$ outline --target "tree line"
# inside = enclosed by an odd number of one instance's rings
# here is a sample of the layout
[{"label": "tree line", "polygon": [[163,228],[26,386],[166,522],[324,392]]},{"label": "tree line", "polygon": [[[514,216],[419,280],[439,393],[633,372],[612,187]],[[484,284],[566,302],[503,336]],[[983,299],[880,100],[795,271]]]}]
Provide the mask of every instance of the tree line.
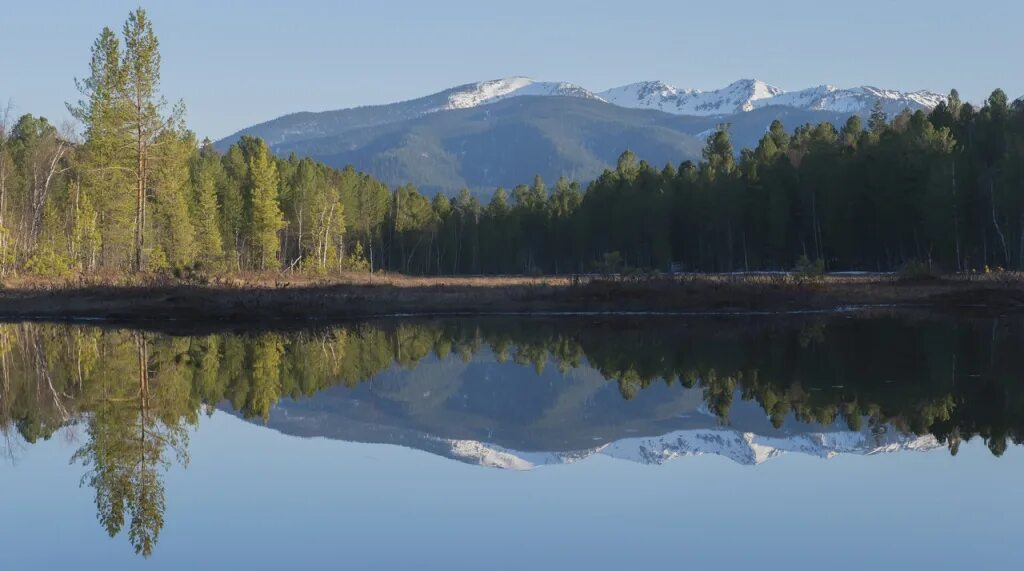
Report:
[{"label": "tree line", "polygon": [[78,273],[288,271],[318,274],[383,270],[423,275],[572,273],[628,269],[704,271],[778,270],[809,261],[828,269],[892,270],[916,262],[945,271],[1024,269],[1024,105],[996,89],[980,108],[961,101],[956,91],[932,111],[905,112],[890,119],[877,106],[866,122],[855,115],[839,128],[828,123],[802,125],[791,131],[775,120],[755,149],[734,150],[725,124],[708,138],[701,160],[655,167],[626,150],[616,166],[585,186],[562,177],[550,188],[540,177],[510,190],[497,188],[485,202],[467,189],[454,196],[426,196],[410,184],[391,189],[373,177],[349,167],[337,170],[306,158],[274,156],[263,140],[245,136],[221,154],[186,128],[183,103],[169,104],[161,94],[159,43],[144,9],[132,12],[119,35],[105,27],[92,46],[88,77],[77,82],[82,99],[68,106],[82,133],[29,114],[14,120],[9,111],[0,114],[0,274],[24,273],[68,277]]}]

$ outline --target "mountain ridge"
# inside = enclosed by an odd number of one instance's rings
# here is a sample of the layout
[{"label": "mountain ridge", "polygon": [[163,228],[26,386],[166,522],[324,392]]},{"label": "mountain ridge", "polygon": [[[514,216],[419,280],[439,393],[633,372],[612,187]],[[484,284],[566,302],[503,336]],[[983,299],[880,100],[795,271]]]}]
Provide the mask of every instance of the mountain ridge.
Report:
[{"label": "mountain ridge", "polygon": [[542,82],[520,76],[468,83],[408,101],[327,111],[293,113],[243,129],[215,144],[221,152],[244,135],[262,137],[276,154],[309,157],[340,169],[350,164],[391,186],[412,183],[426,194],[453,193],[465,188],[481,193],[526,182],[537,174],[550,181],[562,175],[585,183],[614,165],[619,154],[628,148],[655,165],[699,160],[704,138],[722,123],[728,123],[736,150],[755,146],[773,120],[781,120],[790,129],[803,124],[827,121],[840,126],[851,114],[867,115],[877,100],[890,115],[906,109],[925,109],[943,97],[929,92],[902,92],[865,87],[842,90],[828,85],[789,93],[759,80],[740,80],[718,90],[704,91],[678,88],[661,81],[632,84],[597,93],[570,82]]},{"label": "mountain ridge", "polygon": [[905,109],[913,111],[931,109],[945,100],[945,96],[924,90],[904,92],[867,86],[841,88],[831,85],[822,85],[788,92],[758,79],[741,79],[725,87],[708,91],[675,87],[662,81],[639,82],[607,90],[596,94],[609,103],[632,108],[651,108],[679,115],[713,116],[732,115],[770,106],[789,107],[799,109],[838,112],[867,115],[876,102],[881,103],[886,114],[893,115]]},{"label": "mountain ridge", "polygon": [[[846,88],[824,85],[788,92],[760,80],[743,78],[722,88],[707,91],[676,87],[659,80],[634,83],[595,92],[573,83],[539,81],[523,76],[511,77],[467,83],[420,97],[391,103],[375,104],[323,111],[302,111],[291,113],[242,129],[217,142],[222,147],[245,134],[255,134],[262,137],[272,147],[299,136],[303,139],[323,135],[331,128],[365,127],[411,119],[434,113],[477,107],[520,96],[552,96],[591,99],[626,108],[654,109],[678,115],[708,116],[727,116],[769,106],[791,107],[796,109],[850,113],[867,113],[876,100],[882,102],[887,113],[894,114],[907,107],[912,110],[932,108],[946,97],[926,90],[904,92],[867,86]],[[280,121],[290,127],[269,133],[267,127]],[[379,118],[359,120],[358,116],[375,113],[379,113]]]}]

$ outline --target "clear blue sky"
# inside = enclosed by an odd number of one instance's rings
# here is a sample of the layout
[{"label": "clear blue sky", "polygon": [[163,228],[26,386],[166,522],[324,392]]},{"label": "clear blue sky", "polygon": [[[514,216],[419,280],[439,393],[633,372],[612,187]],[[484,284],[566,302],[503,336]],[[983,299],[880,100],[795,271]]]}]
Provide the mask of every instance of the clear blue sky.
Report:
[{"label": "clear blue sky", "polygon": [[[661,79],[683,87],[717,88],[739,78],[759,78],[788,90],[828,83],[844,86],[867,84],[904,90],[927,89],[944,92],[956,86],[967,100],[980,101],[995,87],[1003,87],[1013,99],[1024,94],[1024,33],[1024,3],[1019,0],[960,1],[944,0],[753,1],[619,0],[521,0],[496,3],[465,0],[403,1],[179,1],[142,2],[154,20],[164,56],[163,86],[168,99],[185,99],[191,127],[201,136],[221,137],[243,127],[293,111],[333,109],[413,98],[463,83],[512,75],[575,82],[595,91],[640,80]],[[64,102],[77,98],[72,79],[86,74],[90,45],[105,24],[119,30],[126,16],[139,2],[8,0],[0,11],[0,102],[12,100],[16,111],[65,118]]]}]

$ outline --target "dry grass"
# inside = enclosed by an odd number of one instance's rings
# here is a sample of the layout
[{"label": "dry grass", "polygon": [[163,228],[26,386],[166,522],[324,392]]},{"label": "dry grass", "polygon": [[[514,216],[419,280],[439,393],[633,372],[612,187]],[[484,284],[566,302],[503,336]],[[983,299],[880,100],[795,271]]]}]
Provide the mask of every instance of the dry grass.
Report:
[{"label": "dry grass", "polygon": [[47,291],[105,287],[146,288],[150,287],[193,286],[207,286],[220,289],[269,289],[353,286],[430,287],[497,287],[520,286],[565,286],[573,284],[570,276],[533,277],[529,276],[457,276],[423,277],[379,272],[372,274],[364,272],[343,273],[324,276],[296,273],[262,272],[238,272],[227,274],[196,278],[179,278],[166,274],[131,274],[101,273],[82,275],[67,279],[44,278],[28,275],[10,276],[0,280],[0,287],[7,290],[43,290]]},{"label": "dry grass", "polygon": [[754,287],[786,288],[815,286],[825,287],[865,285],[882,286],[915,283],[941,282],[947,284],[962,284],[1003,286],[1024,285],[1024,272],[1002,272],[950,274],[924,280],[907,279],[897,274],[832,274],[824,276],[802,276],[792,273],[693,273],[672,275],[646,274],[610,276],[595,274],[548,276],[417,276],[380,272],[375,273],[355,272],[320,276],[295,272],[244,272],[184,278],[161,273],[133,274],[102,272],[80,275],[66,279],[45,278],[28,275],[8,276],[0,279],[0,288],[10,291],[62,291],[103,287],[126,288],[163,288],[181,286],[205,286],[217,289],[262,289],[319,288],[345,286],[385,286],[401,288],[449,288],[562,287],[595,284],[613,284]]},{"label": "dry grass", "polygon": [[997,274],[949,276],[911,281],[894,275],[840,275],[812,277],[783,274],[691,274],[676,276],[580,276],[542,277],[508,276],[412,277],[393,274],[352,274],[320,278],[295,274],[251,273],[200,280],[184,280],[162,275],[135,276],[95,275],[68,281],[54,281],[22,277],[5,279],[0,297],[0,319],[104,319],[116,321],[173,320],[179,322],[332,321],[385,315],[612,312],[708,313],[715,312],[777,312],[833,309],[844,306],[912,306],[944,311],[1004,311],[1024,308],[1024,275],[1004,272]]}]

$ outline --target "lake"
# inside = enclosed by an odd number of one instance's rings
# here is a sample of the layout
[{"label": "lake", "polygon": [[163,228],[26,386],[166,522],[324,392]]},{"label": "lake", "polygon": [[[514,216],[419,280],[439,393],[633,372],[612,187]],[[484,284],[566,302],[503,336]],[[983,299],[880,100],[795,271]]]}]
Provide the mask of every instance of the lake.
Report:
[{"label": "lake", "polygon": [[877,310],[818,314],[668,318],[629,316],[389,319],[310,330],[192,330],[181,324],[149,324],[142,329],[74,324],[14,323],[0,325],[0,569],[523,569],[684,567],[822,569],[1002,569],[1024,564],[1018,533],[1024,528],[1024,449],[1024,317],[959,317]]}]

